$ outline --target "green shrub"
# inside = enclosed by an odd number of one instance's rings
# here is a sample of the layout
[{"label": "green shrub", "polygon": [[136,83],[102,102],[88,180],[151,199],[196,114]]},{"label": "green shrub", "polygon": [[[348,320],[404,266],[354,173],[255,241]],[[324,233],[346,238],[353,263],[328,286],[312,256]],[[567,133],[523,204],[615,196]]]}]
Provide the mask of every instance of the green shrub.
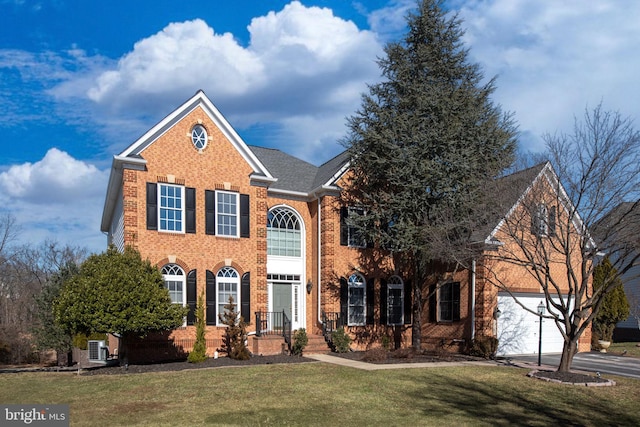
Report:
[{"label": "green shrub", "polygon": [[107,334],[103,333],[91,333],[89,336],[83,333],[79,333],[74,336],[72,342],[73,346],[81,350],[88,350],[88,340],[94,340],[107,341],[108,339]]},{"label": "green shrub", "polygon": [[486,358],[487,359],[494,358],[497,351],[498,345],[498,339],[492,336],[478,335],[472,342],[471,348],[469,353],[473,356]]},{"label": "green shrub", "polygon": [[292,353],[293,355],[302,356],[304,348],[308,345],[308,339],[305,328],[300,328],[295,331],[293,336]]},{"label": "green shrub", "polygon": [[198,299],[196,310],[196,339],[194,346],[187,359],[191,363],[199,363],[203,362],[207,359],[206,352],[205,323],[205,318],[204,297],[202,293]]},{"label": "green shrub", "polygon": [[232,359],[237,360],[246,360],[250,359],[251,355],[246,345],[247,336],[246,329],[247,325],[243,319],[236,310],[236,305],[231,295],[228,302],[224,307],[224,312],[219,314],[219,318],[223,324],[227,326],[223,338],[223,345],[220,351]]},{"label": "green shrub", "polygon": [[332,340],[334,351],[338,353],[345,353],[351,350],[350,349],[351,338],[342,327],[333,332],[332,336]]}]

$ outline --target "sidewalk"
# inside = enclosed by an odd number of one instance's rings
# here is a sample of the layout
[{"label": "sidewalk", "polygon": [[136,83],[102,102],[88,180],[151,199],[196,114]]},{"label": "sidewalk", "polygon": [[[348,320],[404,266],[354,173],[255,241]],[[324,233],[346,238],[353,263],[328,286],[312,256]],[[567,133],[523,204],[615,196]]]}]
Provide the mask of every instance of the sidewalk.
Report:
[{"label": "sidewalk", "polygon": [[358,369],[371,371],[378,370],[421,368],[432,368],[458,366],[499,366],[505,364],[495,361],[471,361],[449,362],[435,362],[413,363],[381,364],[376,364],[353,360],[327,354],[311,354],[304,357],[323,362]]}]

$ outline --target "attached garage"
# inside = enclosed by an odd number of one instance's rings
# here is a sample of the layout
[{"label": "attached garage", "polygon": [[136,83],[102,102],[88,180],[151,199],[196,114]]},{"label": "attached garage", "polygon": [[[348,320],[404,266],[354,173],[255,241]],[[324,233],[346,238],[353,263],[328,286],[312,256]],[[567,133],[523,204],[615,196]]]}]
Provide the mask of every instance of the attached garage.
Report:
[{"label": "attached garage", "polygon": [[[535,314],[538,306],[544,299],[543,294],[533,294],[527,293],[515,294],[519,302],[534,312],[532,313],[524,309],[514,301],[513,297],[507,293],[498,293],[498,306],[500,313],[497,323],[497,334],[499,342],[497,355],[502,356],[525,354],[537,354],[539,342],[539,316]],[[553,320],[549,319],[543,319],[542,328],[542,346],[541,353],[561,353],[564,341],[561,333]]]}]

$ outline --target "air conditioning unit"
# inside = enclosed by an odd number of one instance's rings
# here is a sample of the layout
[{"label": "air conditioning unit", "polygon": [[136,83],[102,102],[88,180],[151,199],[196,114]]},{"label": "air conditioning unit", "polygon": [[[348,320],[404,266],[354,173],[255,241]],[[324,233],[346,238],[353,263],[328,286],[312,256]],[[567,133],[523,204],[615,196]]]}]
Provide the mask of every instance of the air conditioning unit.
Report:
[{"label": "air conditioning unit", "polygon": [[107,346],[105,345],[105,341],[93,340],[88,340],[88,356],[89,362],[98,363],[106,363],[109,351]]}]

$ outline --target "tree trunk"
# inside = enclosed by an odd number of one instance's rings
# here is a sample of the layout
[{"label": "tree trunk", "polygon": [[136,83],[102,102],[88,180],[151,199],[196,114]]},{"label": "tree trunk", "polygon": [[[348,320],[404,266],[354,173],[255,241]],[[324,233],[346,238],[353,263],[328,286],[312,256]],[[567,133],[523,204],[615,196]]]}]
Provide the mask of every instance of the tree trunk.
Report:
[{"label": "tree trunk", "polygon": [[128,366],[128,352],[126,334],[121,334],[118,341],[118,355],[119,365],[122,366]]},{"label": "tree trunk", "polygon": [[561,357],[560,363],[557,372],[569,372],[571,368],[573,359],[577,351],[577,344],[576,340],[564,341],[563,347],[563,351]]},{"label": "tree trunk", "polygon": [[422,309],[422,281],[414,279],[413,283],[413,287],[412,314],[412,347],[416,350],[421,350],[421,331]]}]

